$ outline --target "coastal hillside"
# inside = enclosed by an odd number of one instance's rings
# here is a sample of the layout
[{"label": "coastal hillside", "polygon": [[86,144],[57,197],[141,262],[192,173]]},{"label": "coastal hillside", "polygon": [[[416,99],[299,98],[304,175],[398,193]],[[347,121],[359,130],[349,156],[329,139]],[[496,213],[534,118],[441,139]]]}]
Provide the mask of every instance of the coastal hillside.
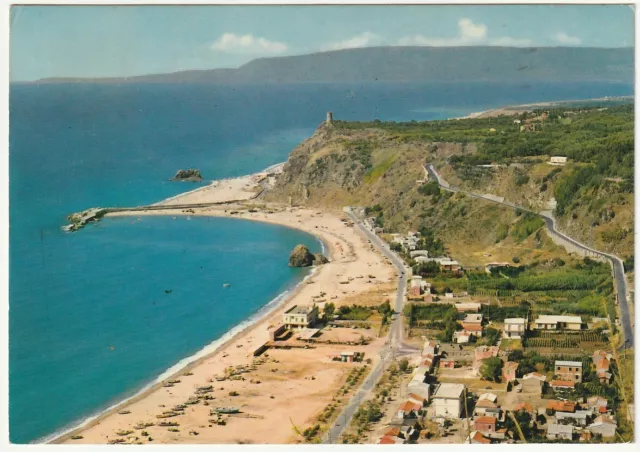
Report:
[{"label": "coastal hillside", "polygon": [[[424,162],[434,163],[445,180],[470,191],[493,194],[537,211],[554,209],[561,228],[570,234],[600,249],[617,253],[625,259],[633,255],[633,108],[629,105],[607,108],[562,108],[493,118],[404,123],[335,121],[320,126],[314,135],[295,148],[268,199],[302,205],[340,208],[345,205],[366,206],[386,232],[425,231],[441,242],[448,252],[470,264],[482,262],[486,254],[510,260],[514,257],[532,261],[556,250],[543,232],[542,219],[494,204],[443,191],[434,183],[424,183]],[[565,166],[549,165],[551,155],[569,157]],[[541,251],[532,253],[527,248]]]},{"label": "coastal hillside", "polygon": [[37,83],[68,83],[91,82],[98,83],[266,83],[337,82],[448,82],[473,81],[512,82],[535,81],[588,81],[633,83],[634,55],[632,48],[540,47],[541,48],[484,47],[378,47],[330,51],[304,55],[256,59],[236,69],[194,70],[132,77],[91,79],[73,78],[51,78],[38,80]]}]

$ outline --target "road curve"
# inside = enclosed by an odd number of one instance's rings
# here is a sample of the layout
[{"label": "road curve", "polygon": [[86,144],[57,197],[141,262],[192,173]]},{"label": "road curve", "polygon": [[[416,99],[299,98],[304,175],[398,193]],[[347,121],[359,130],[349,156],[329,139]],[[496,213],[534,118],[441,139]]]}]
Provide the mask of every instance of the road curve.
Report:
[{"label": "road curve", "polygon": [[429,173],[430,177],[438,183],[441,188],[451,192],[459,192],[473,198],[482,199],[516,209],[535,214],[543,218],[547,228],[551,233],[569,242],[576,247],[602,257],[610,261],[612,265],[617,295],[617,301],[620,312],[621,324],[624,335],[624,346],[630,348],[634,346],[634,330],[631,321],[631,317],[628,304],[628,291],[624,271],[623,261],[617,256],[599,251],[581,243],[576,240],[557,230],[555,218],[514,204],[506,201],[501,201],[487,196],[469,192],[450,185],[439,176],[432,164],[424,165],[425,170]]},{"label": "road curve", "polygon": [[368,393],[373,389],[381,377],[386,367],[391,363],[399,344],[402,343],[403,334],[402,313],[404,306],[404,298],[407,282],[407,270],[402,260],[376,235],[367,229],[354,214],[350,207],[345,207],[344,211],[374,247],[390,260],[398,272],[398,284],[394,309],[395,313],[390,326],[388,339],[381,352],[379,360],[365,379],[358,390],[352,397],[349,403],[337,417],[322,439],[322,444],[331,444],[336,442],[345,429],[350,423],[355,413]]}]

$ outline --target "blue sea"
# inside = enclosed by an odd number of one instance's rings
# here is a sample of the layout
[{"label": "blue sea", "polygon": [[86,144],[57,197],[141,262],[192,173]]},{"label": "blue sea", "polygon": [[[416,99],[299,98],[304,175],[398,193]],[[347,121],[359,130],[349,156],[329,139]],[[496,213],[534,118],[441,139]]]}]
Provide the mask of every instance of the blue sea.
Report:
[{"label": "blue sea", "polygon": [[287,267],[288,252],[300,242],[319,252],[321,244],[311,235],[282,227],[234,219],[170,217],[108,218],[71,235],[60,230],[67,214],[95,206],[132,206],[150,203],[195,188],[198,184],[167,181],[180,168],[196,167],[208,181],[250,173],[285,160],[294,146],[311,134],[330,110],[336,119],[426,120],[451,118],[504,105],[634,94],[632,85],[596,83],[448,84],[377,84],[313,84],[253,86],[185,85],[12,85],[10,91],[10,293],[9,333],[10,439],[13,443],[35,442],[70,427],[140,390],[179,362],[188,359],[260,311],[274,299],[300,282],[309,271]]}]

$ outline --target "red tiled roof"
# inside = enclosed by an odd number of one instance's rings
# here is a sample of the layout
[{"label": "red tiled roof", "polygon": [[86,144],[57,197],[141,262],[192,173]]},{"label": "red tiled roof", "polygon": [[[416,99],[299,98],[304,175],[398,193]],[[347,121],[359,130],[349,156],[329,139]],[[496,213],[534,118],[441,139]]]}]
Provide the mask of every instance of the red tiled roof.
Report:
[{"label": "red tiled roof", "polygon": [[385,435],[379,440],[378,444],[396,444],[392,437]]},{"label": "red tiled roof", "polygon": [[472,438],[473,441],[484,444],[490,444],[490,440],[484,437],[480,432],[476,432]]},{"label": "red tiled roof", "polygon": [[565,412],[575,412],[576,404],[573,402],[569,401],[549,400],[547,404],[547,409],[551,409],[556,411]]},{"label": "red tiled roof", "polygon": [[482,424],[491,424],[495,425],[496,424],[496,420],[494,417],[486,416],[479,416],[481,417],[477,417],[474,422],[477,424],[479,423]]},{"label": "red tiled roof", "polygon": [[553,380],[549,383],[551,387],[564,388],[573,388],[575,387],[575,383],[574,381],[562,380]]},{"label": "red tiled roof", "polygon": [[607,407],[605,406],[600,406],[599,409],[599,413],[604,414],[607,412]]},{"label": "red tiled roof", "polygon": [[518,369],[519,363],[517,362],[507,361],[504,365],[503,369],[516,370]]},{"label": "red tiled roof", "polygon": [[422,407],[419,405],[410,401],[406,401],[399,407],[398,411],[410,412],[411,411],[419,411]]},{"label": "red tiled roof", "polygon": [[610,366],[610,363],[608,359],[607,358],[603,358],[599,360],[598,360],[596,364],[596,368],[599,369],[608,370]]},{"label": "red tiled roof", "polygon": [[524,402],[518,404],[514,407],[514,411],[520,411],[522,410],[527,411],[531,413],[533,412],[533,408],[531,404]]},{"label": "red tiled roof", "polygon": [[483,330],[481,329],[483,329],[481,325],[477,324],[462,323],[463,330],[468,331],[472,331],[478,332]]}]

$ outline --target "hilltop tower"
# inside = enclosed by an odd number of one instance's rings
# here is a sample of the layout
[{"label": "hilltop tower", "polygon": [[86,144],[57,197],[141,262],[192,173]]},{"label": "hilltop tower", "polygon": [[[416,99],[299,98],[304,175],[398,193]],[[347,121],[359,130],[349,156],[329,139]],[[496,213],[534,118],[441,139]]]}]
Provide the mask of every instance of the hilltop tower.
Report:
[{"label": "hilltop tower", "polygon": [[333,118],[332,112],[327,112],[326,119],[326,123],[331,125]]}]

